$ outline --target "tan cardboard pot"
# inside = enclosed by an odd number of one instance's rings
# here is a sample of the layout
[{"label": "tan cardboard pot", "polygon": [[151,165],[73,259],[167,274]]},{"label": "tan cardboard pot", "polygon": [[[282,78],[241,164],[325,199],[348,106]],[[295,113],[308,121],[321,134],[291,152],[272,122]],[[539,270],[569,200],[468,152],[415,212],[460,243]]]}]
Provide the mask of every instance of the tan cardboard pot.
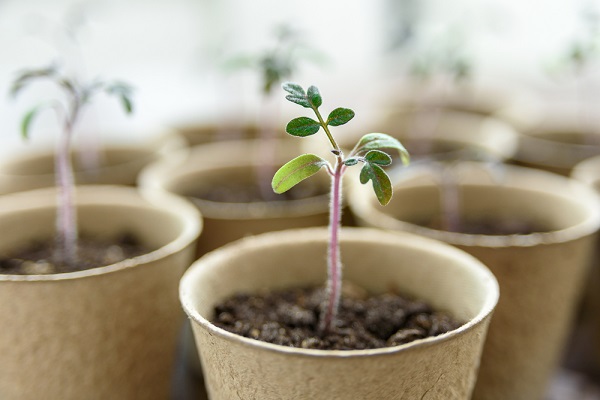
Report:
[{"label": "tan cardboard pot", "polygon": [[[80,185],[87,184],[135,185],[139,172],[147,165],[159,159],[174,150],[183,148],[185,144],[184,140],[173,132],[162,131],[148,134],[154,139],[146,141],[103,144],[99,147],[97,155],[99,162],[99,167],[91,169],[82,163],[82,157],[89,157],[79,150],[73,151],[73,158],[76,182]],[[54,163],[55,150],[50,146],[15,153],[3,158],[0,162],[0,194],[10,193],[46,187],[55,186]]]},{"label": "tan cardboard pot", "polygon": [[[183,317],[178,303],[177,286],[183,271],[192,261],[195,241],[199,235],[201,224],[197,211],[191,204],[175,196],[157,193],[140,193],[134,188],[110,186],[86,186],[77,188],[77,201],[80,232],[107,239],[130,231],[153,250],[149,253],[111,265],[78,272],[47,275],[0,275],[0,383],[0,397],[4,400],[75,399],[164,399],[169,397],[176,343]],[[4,253],[33,241],[51,237],[54,233],[55,189],[42,189],[0,197],[0,251]]]},{"label": "tan cardboard pot", "polygon": [[600,136],[599,121],[586,120],[575,114],[569,114],[558,110],[551,114],[543,115],[543,119],[533,122],[520,132],[518,149],[514,157],[515,164],[546,170],[567,176],[571,173],[572,168],[581,161],[596,155],[600,155]]},{"label": "tan cardboard pot", "polygon": [[[592,376],[600,381],[600,316],[598,312],[600,308],[600,263],[599,255],[600,243],[596,243],[596,257],[590,273],[580,311],[578,328],[571,340],[568,356],[565,363],[568,368],[582,372]],[[595,156],[581,162],[574,167],[571,176],[600,192],[600,156]]]},{"label": "tan cardboard pot", "polygon": [[255,125],[249,124],[213,124],[201,122],[187,122],[174,125],[173,130],[182,136],[190,147],[222,141],[254,139],[258,138],[260,134],[259,128]]},{"label": "tan cardboard pot", "polygon": [[[328,224],[328,197],[329,179],[326,174],[320,174],[317,179],[321,178],[326,192],[322,195],[292,201],[278,200],[278,195],[273,194],[275,201],[266,202],[262,201],[246,203],[221,202],[198,199],[193,200],[203,215],[205,233],[198,243],[198,256],[232,241],[249,235],[278,230],[301,227],[320,226]],[[140,176],[139,186],[151,188],[188,196],[196,190],[213,187],[217,188],[234,177],[255,186],[258,179],[257,169],[263,159],[261,142],[257,140],[246,140],[215,143],[194,147],[188,152],[174,154],[170,157],[147,167]],[[275,167],[268,177],[268,188],[271,192],[270,181],[277,168],[303,152],[297,144],[286,140],[276,140]]]},{"label": "tan cardboard pot", "polygon": [[[501,160],[512,157],[517,147],[517,133],[510,125],[498,119],[463,111],[443,109],[434,117],[430,114],[424,113],[417,108],[409,106],[405,106],[387,110],[370,116],[370,129],[375,126],[377,130],[389,134],[402,142],[412,156],[413,160],[425,156],[450,156],[454,159],[481,157]],[[340,138],[341,146],[345,148],[352,148],[360,137],[367,131],[356,129],[356,135],[347,135]]]},{"label": "tan cardboard pot", "polygon": [[593,191],[576,181],[542,171],[512,166],[506,167],[503,185],[492,182],[488,173],[479,164],[465,163],[459,172],[460,212],[461,218],[478,219],[488,216],[509,217],[547,227],[543,233],[516,235],[479,235],[440,231],[416,225],[439,215],[440,199],[438,188],[427,169],[414,169],[395,185],[394,197],[385,209],[371,202],[362,192],[368,188],[352,185],[349,202],[359,223],[386,229],[409,231],[450,243],[472,254],[488,266],[498,279],[501,295],[489,332],[483,355],[479,378],[473,399],[532,400],[542,398],[549,380],[559,360],[591,258],[600,220],[598,198]]},{"label": "tan cardboard pot", "polygon": [[426,300],[434,307],[451,313],[466,322],[461,328],[433,338],[424,339],[400,346],[374,350],[332,351],[302,349],[279,346],[241,337],[218,328],[209,322],[213,315],[213,306],[233,293],[324,284],[326,272],[325,258],[328,233],[326,227],[270,233],[244,239],[212,252],[193,264],[183,277],[180,287],[180,298],[186,312],[191,319],[202,362],[209,395],[212,400],[257,399],[313,399],[317,400],[362,399],[424,398],[445,400],[469,398],[475,379],[481,348],[492,311],[498,298],[497,283],[489,271],[481,264],[463,252],[438,242],[408,234],[395,234],[366,229],[347,228],[342,234],[341,247],[345,278],[374,293],[383,292],[393,287],[404,293]]}]

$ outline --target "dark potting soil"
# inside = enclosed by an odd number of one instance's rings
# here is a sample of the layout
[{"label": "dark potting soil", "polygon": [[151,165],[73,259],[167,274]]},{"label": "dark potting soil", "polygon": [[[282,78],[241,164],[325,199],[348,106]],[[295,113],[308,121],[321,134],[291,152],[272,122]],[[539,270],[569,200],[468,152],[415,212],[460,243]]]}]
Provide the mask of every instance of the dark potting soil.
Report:
[{"label": "dark potting soil", "polygon": [[85,236],[80,238],[78,242],[78,259],[76,265],[70,266],[55,262],[56,254],[56,244],[54,240],[47,240],[33,243],[9,255],[0,257],[0,274],[29,275],[63,273],[80,271],[113,264],[131,258],[148,253],[149,249],[141,244],[135,237],[129,234],[125,234],[112,241],[96,240]]},{"label": "dark potting soil", "polygon": [[[469,220],[461,220],[459,226],[452,231],[467,234],[496,236],[513,235],[524,235],[539,232],[548,232],[549,229],[537,225],[529,221],[515,219],[485,218],[487,219]],[[438,230],[448,230],[442,226],[438,219],[423,223],[419,223],[419,225]]]},{"label": "dark potting soil", "polygon": [[258,184],[250,184],[246,182],[229,181],[220,183],[209,188],[205,188],[192,193],[186,194],[190,197],[210,201],[224,203],[245,203],[271,201],[299,200],[327,194],[329,189],[326,185],[320,185],[310,182],[304,182],[281,194],[276,194],[269,188],[269,196],[265,199]]},{"label": "dark potting soil", "polygon": [[395,346],[419,339],[438,335],[460,327],[460,323],[447,314],[435,311],[427,304],[421,301],[411,300],[392,292],[374,296],[369,296],[361,289],[349,291],[345,289],[333,331],[322,336],[318,332],[319,312],[325,296],[324,288],[301,288],[282,291],[261,293],[256,295],[238,294],[215,307],[215,325],[242,336],[284,346],[313,349],[340,350],[372,349]]}]

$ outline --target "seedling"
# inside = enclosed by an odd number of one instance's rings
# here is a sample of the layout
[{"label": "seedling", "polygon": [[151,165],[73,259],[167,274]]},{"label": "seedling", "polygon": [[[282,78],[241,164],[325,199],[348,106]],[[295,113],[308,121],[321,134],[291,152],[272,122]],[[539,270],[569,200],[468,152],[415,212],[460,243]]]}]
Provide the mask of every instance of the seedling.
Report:
[{"label": "seedling", "polygon": [[[417,55],[410,68],[410,74],[413,79],[420,84],[416,114],[409,135],[414,138],[421,138],[426,139],[431,137],[438,124],[443,106],[440,105],[451,92],[466,84],[471,79],[473,71],[473,64],[464,52],[461,39],[456,35],[448,34],[444,39],[440,40],[426,52]],[[422,140],[423,148],[418,150],[419,154],[430,151],[431,140]],[[427,96],[429,91],[435,95],[436,101],[432,104],[428,104]]]},{"label": "seedling", "polygon": [[[574,84],[575,95],[577,104],[578,120],[581,126],[590,125],[585,123],[590,121],[590,111],[586,105],[592,102],[585,98],[586,88],[586,74],[592,70],[594,62],[598,57],[600,49],[600,15],[592,9],[584,9],[580,16],[580,24],[583,29],[581,36],[571,41],[549,72],[554,74],[567,76]],[[587,141],[592,138],[586,136]]]},{"label": "seedling", "polygon": [[333,165],[324,159],[314,154],[304,154],[286,163],[275,174],[272,180],[272,187],[275,193],[281,194],[305,179],[317,173],[323,167],[331,177],[329,228],[330,235],[327,260],[328,264],[327,297],[326,303],[320,318],[319,329],[321,333],[331,332],[337,314],[341,293],[342,267],[340,258],[339,237],[341,222],[342,188],[342,179],[347,168],[362,163],[360,181],[363,185],[371,180],[376,197],[381,205],[386,205],[392,198],[392,187],[390,179],[382,167],[390,165],[393,158],[382,149],[393,149],[399,152],[403,164],[409,164],[409,155],[403,145],[393,137],[382,133],[369,133],[361,138],[346,158],[330,131],[329,127],[344,125],[354,117],[355,112],[347,108],[335,108],[324,121],[319,109],[322,103],[322,98],[317,87],[311,85],[306,91],[297,83],[284,83],[283,88],[288,94],[286,99],[303,107],[312,109],[318,120],[307,117],[299,117],[292,120],[286,125],[286,133],[299,137],[306,137],[314,134],[323,129],[332,147],[331,152],[336,159]]},{"label": "seedling", "polygon": [[32,82],[38,80],[46,80],[51,82],[65,94],[65,102],[53,99],[38,105],[29,110],[24,116],[21,123],[21,134],[25,140],[30,137],[30,128],[33,120],[40,112],[48,108],[53,109],[57,116],[62,131],[58,143],[55,161],[56,184],[58,192],[58,203],[56,223],[57,236],[55,263],[71,267],[77,263],[77,244],[78,236],[76,216],[74,201],[74,174],[70,154],[73,134],[75,126],[81,115],[82,111],[91,101],[94,96],[102,92],[119,98],[126,113],[131,113],[133,108],[131,98],[132,88],[124,83],[115,81],[107,82],[100,80],[95,80],[85,83],[65,75],[55,64],[45,68],[25,70],[19,73],[12,85],[11,93],[14,97]]}]

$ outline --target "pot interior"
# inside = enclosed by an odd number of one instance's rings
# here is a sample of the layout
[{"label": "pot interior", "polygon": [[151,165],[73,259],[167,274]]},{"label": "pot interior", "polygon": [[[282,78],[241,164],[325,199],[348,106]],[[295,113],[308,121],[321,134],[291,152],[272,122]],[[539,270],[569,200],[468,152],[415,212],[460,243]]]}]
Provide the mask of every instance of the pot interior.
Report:
[{"label": "pot interior", "polygon": [[[429,302],[434,308],[448,312],[458,319],[466,322],[487,314],[495,302],[495,281],[487,269],[469,256],[449,246],[408,234],[399,233],[395,234],[366,229],[350,229],[343,232],[341,246],[344,279],[351,281],[372,293],[380,293],[392,290]],[[214,306],[224,299],[236,293],[249,293],[265,290],[324,285],[326,277],[327,229],[309,229],[262,235],[257,238],[240,241],[208,255],[196,262],[183,279],[181,287],[181,295],[184,306],[193,318],[212,320]]]}]

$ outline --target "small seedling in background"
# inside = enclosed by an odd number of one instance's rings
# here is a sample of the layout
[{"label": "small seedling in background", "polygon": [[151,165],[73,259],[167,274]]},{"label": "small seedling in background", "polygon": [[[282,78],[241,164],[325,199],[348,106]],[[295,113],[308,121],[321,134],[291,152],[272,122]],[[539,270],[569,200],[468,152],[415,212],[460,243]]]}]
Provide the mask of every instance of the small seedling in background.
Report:
[{"label": "small seedling in background", "polygon": [[[421,138],[424,149],[418,149],[419,153],[429,151],[430,141],[425,139],[430,138],[437,126],[445,99],[453,91],[465,86],[473,76],[473,63],[464,52],[464,43],[458,35],[450,33],[442,40],[438,40],[428,51],[422,52],[416,56],[410,68],[409,74],[419,85],[416,114],[408,135],[416,139]],[[428,104],[427,96],[432,94],[436,96],[433,104]]]},{"label": "small seedling in background", "polygon": [[81,115],[82,111],[91,101],[94,96],[102,92],[119,98],[126,113],[131,113],[133,108],[131,98],[132,90],[130,86],[121,82],[107,82],[100,80],[94,80],[88,83],[84,83],[64,75],[55,64],[45,68],[25,70],[19,73],[12,85],[11,94],[15,97],[26,87],[34,81],[45,80],[55,84],[65,95],[66,102],[53,99],[33,107],[24,116],[21,123],[21,134],[26,140],[30,135],[30,128],[33,120],[39,113],[46,109],[53,109],[58,117],[61,128],[61,133],[58,143],[55,164],[56,184],[58,192],[58,201],[56,225],[57,233],[57,243],[55,261],[58,265],[74,266],[77,262],[77,244],[78,236],[74,196],[74,173],[70,155],[73,135],[75,126]]},{"label": "small seedling in background", "polygon": [[301,36],[299,32],[285,25],[281,25],[275,28],[275,42],[274,46],[254,56],[238,57],[231,65],[237,68],[246,67],[252,68],[260,74],[261,78],[262,105],[261,110],[264,115],[260,118],[263,122],[259,125],[261,142],[260,155],[261,162],[258,167],[257,178],[263,199],[270,200],[274,198],[269,183],[274,170],[275,156],[275,132],[273,128],[278,120],[280,115],[278,103],[272,103],[273,88],[278,87],[284,81],[292,78],[301,60],[317,60],[317,54],[301,41]]},{"label": "small seedling in background", "polygon": [[548,69],[549,74],[553,77],[565,76],[569,79],[573,81],[574,85],[578,116],[582,126],[590,119],[589,111],[586,106],[590,102],[585,99],[586,87],[586,73],[592,69],[592,64],[598,57],[600,53],[600,15],[592,9],[582,10],[580,15],[582,32],[580,37],[571,41],[556,61]]},{"label": "small seedling in background", "polygon": [[376,197],[381,205],[386,205],[392,197],[392,184],[382,167],[390,165],[393,159],[382,149],[393,149],[399,151],[403,164],[409,164],[409,154],[397,139],[382,133],[370,133],[362,137],[346,158],[330,131],[329,127],[344,125],[354,117],[354,111],[346,108],[335,108],[324,121],[319,109],[322,103],[322,98],[317,87],[311,85],[306,92],[300,85],[293,83],[284,83],[283,88],[288,94],[286,99],[303,107],[312,109],[318,120],[307,117],[298,117],[289,122],[286,127],[286,132],[296,137],[306,137],[314,134],[323,129],[332,147],[331,151],[335,158],[334,165],[314,154],[304,154],[283,165],[275,174],[272,180],[273,192],[280,194],[288,190],[303,180],[313,175],[323,167],[332,178],[329,223],[330,236],[327,261],[328,259],[327,301],[319,323],[320,333],[331,332],[336,317],[340,299],[342,275],[339,244],[339,237],[341,222],[342,190],[342,178],[347,168],[362,163],[362,169],[360,173],[360,182],[365,184],[371,180]]}]

